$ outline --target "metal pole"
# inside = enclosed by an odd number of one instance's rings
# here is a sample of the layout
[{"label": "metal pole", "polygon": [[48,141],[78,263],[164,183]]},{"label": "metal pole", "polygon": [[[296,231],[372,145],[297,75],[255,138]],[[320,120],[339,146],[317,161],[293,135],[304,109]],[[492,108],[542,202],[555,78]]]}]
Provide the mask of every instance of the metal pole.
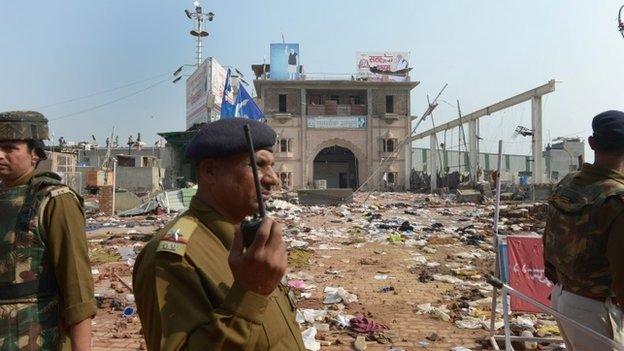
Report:
[{"label": "metal pole", "polygon": [[511,344],[509,319],[508,300],[508,294],[506,289],[502,289],[502,302],[503,312],[504,328],[505,346],[505,350],[509,351],[510,350],[514,350]]},{"label": "metal pole", "polygon": [[113,159],[113,180],[112,199],[112,212],[111,216],[114,216],[115,214],[116,191],[116,180],[117,160],[115,156]]},{"label": "metal pole", "polygon": [[[501,263],[499,255],[498,234],[498,227],[500,208],[501,171],[502,165],[502,140],[499,140],[498,151],[497,169],[498,175],[496,183],[496,197],[493,228],[493,246],[495,250],[496,259],[495,262],[495,276],[500,279],[500,265]],[[490,336],[494,336],[495,332],[496,304],[497,306],[497,288],[494,286],[493,291],[491,312],[490,331]]]},{"label": "metal pole", "polygon": [[498,228],[498,224],[500,212],[500,202],[501,180],[502,156],[502,140],[499,140],[498,147],[498,151],[497,172],[498,174],[496,184],[496,201],[494,227],[494,232],[495,236],[494,237],[495,243],[497,243]]},{"label": "metal pole", "polygon": [[523,294],[507,284],[506,284],[495,278],[490,277],[486,279],[488,283],[501,289],[537,307],[544,312],[552,315],[558,319],[563,320],[592,335],[596,339],[616,350],[624,351],[624,345],[619,344],[607,337],[590,328],[567,316],[550,307],[549,307],[530,297]]},{"label": "metal pole", "polygon": [[[202,39],[200,35],[199,35],[197,37],[197,47],[196,51],[197,57],[197,67],[201,66],[202,52]],[[198,15],[197,20],[197,32],[200,34],[202,33],[202,28],[201,24],[202,22],[201,16]]]}]

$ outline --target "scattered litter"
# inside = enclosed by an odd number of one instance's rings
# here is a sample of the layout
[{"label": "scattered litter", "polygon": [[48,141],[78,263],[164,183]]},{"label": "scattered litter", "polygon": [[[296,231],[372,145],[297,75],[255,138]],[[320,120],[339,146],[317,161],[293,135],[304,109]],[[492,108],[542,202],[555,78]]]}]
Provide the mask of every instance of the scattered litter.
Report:
[{"label": "scattered litter", "polygon": [[364,336],[358,335],[360,336],[357,336],[353,344],[354,349],[360,351],[366,350],[367,348],[366,340]]},{"label": "scattered litter", "polygon": [[395,233],[389,235],[387,240],[391,243],[396,244],[403,243],[404,240],[401,234]]},{"label": "scattered litter", "polygon": [[301,324],[305,322],[313,324],[316,321],[323,321],[327,315],[327,311],[325,310],[304,309],[302,310],[297,310],[296,317],[296,321]]},{"label": "scattered litter", "polygon": [[349,293],[342,287],[326,287],[324,290],[325,295],[324,304],[333,304],[342,302],[348,304],[358,301],[357,295]]},{"label": "scattered litter", "polygon": [[[385,343],[384,350],[405,351],[392,344],[392,340],[426,349],[450,349],[450,344],[459,345],[454,350],[463,351],[480,348],[471,344],[460,345],[467,335],[480,333],[478,329],[489,329],[492,287],[485,282],[484,276],[492,271],[495,253],[491,248],[491,228],[494,206],[476,204],[458,205],[454,195],[437,196],[408,193],[389,193],[355,194],[353,203],[336,207],[298,206],[295,192],[276,192],[278,199],[266,203],[271,216],[284,225],[283,237],[288,249],[288,264],[287,283],[300,307],[296,312],[296,320],[301,326],[307,349],[316,350],[332,345],[349,349],[357,332],[365,347],[374,348],[373,343]],[[132,268],[138,254],[154,232],[166,225],[176,215],[165,213],[157,206],[146,216],[115,218],[97,215],[87,218],[89,252],[96,289],[96,301],[101,312],[96,319],[97,325],[114,325],[109,334],[116,338],[140,338],[140,328],[131,284]],[[513,232],[542,233],[548,205],[514,203],[503,205],[499,228],[504,235]],[[397,308],[413,308],[413,312],[445,322],[433,321],[436,333],[428,333],[413,341],[410,336],[399,338],[393,330],[381,328],[373,319],[388,321],[388,326],[401,325]],[[512,335],[559,336],[559,331],[553,318],[545,315],[514,314],[511,319]],[[498,302],[494,324],[498,331],[503,326],[502,305]],[[360,317],[349,315],[357,312]]]},{"label": "scattered litter", "polygon": [[381,292],[379,293],[385,293],[393,291],[395,291],[395,288],[391,286],[386,286],[388,287],[383,287],[377,291]]},{"label": "scattered litter", "polygon": [[483,328],[485,324],[483,320],[478,318],[467,316],[466,316],[459,320],[455,321],[455,324],[458,328],[463,329],[479,329]]},{"label": "scattered litter", "polygon": [[289,252],[288,257],[289,268],[290,267],[296,269],[301,268],[307,265],[310,259],[310,253],[305,250],[297,249]]},{"label": "scattered litter", "polygon": [[445,282],[452,284],[461,284],[465,282],[461,279],[448,275],[433,275],[433,279],[436,281]]},{"label": "scattered litter", "polygon": [[373,320],[366,317],[360,317],[362,316],[350,319],[350,324],[351,330],[356,332],[365,334],[379,332],[388,329],[388,327],[382,324],[378,323]]},{"label": "scattered litter", "polygon": [[307,287],[306,283],[302,280],[292,280],[288,282],[288,286],[292,289],[301,290],[305,290]]},{"label": "scattered litter", "polygon": [[338,314],[340,315],[335,316],[333,320],[339,327],[344,328],[349,328],[350,326],[350,320],[354,318],[355,318],[355,316],[349,315],[344,315]]},{"label": "scattered litter", "polygon": [[134,307],[130,306],[128,306],[124,308],[122,312],[123,317],[127,317],[128,318],[134,316],[135,312],[135,311]]},{"label": "scattered litter", "polygon": [[316,351],[320,350],[321,346],[319,342],[315,340],[315,339],[317,332],[316,328],[312,327],[310,327],[302,332],[302,338],[305,346],[307,350],[312,351]]}]

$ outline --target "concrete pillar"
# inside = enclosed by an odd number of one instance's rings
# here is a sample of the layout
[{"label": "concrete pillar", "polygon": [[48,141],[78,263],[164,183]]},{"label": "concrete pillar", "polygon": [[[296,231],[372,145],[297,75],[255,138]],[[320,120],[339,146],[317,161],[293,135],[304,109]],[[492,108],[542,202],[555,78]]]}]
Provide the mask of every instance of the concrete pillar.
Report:
[{"label": "concrete pillar", "polygon": [[300,138],[299,143],[300,157],[301,171],[302,169],[301,180],[301,188],[307,188],[308,176],[308,161],[306,156],[307,150],[307,118],[306,120],[307,112],[306,89],[302,88],[301,91],[301,105],[300,132],[299,136]]},{"label": "concrete pillar", "polygon": [[[374,150],[373,119],[373,94],[371,88],[367,88],[367,136],[370,140],[367,144],[368,152],[367,150],[368,156],[366,160],[359,160],[359,162],[364,164],[366,170],[365,174],[360,174],[359,185],[367,179],[378,165],[375,163],[380,161],[380,149]],[[380,181],[383,174],[378,174],[375,178],[370,180],[364,190],[372,190],[380,188]]]},{"label": "concrete pillar", "polygon": [[542,146],[543,142],[542,133],[542,101],[541,96],[536,96],[531,99],[532,107],[532,128],[533,132],[532,141],[533,171],[533,184],[540,184],[544,182],[544,178],[542,160]]},{"label": "concrete pillar", "polygon": [[468,122],[469,126],[469,143],[468,148],[470,167],[470,179],[473,183],[477,183],[478,168],[479,164],[478,153],[478,143],[477,124],[477,120],[472,120]]},{"label": "concrete pillar", "polygon": [[430,136],[430,150],[428,164],[428,168],[430,172],[431,176],[431,192],[438,188],[437,181],[438,168],[437,141],[437,137],[435,133]]},{"label": "concrete pillar", "polygon": [[[405,190],[411,190],[411,185],[410,183],[412,167],[412,141],[406,141],[404,145],[404,150],[405,154],[404,161],[405,183]],[[407,103],[408,105],[406,119],[406,133],[405,137],[408,138],[411,136],[412,125],[411,116],[411,103],[410,94],[408,93]]]}]

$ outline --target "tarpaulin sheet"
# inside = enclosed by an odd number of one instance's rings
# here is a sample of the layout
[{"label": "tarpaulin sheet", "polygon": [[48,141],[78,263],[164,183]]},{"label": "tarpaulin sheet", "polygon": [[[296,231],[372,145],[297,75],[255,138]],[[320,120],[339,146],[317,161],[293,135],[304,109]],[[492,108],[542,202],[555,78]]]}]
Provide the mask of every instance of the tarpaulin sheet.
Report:
[{"label": "tarpaulin sheet", "polygon": [[[507,236],[509,285],[523,294],[529,296],[545,305],[550,306],[549,298],[553,285],[545,276],[542,238],[534,236]],[[513,311],[536,312],[540,312],[540,310],[532,305],[512,295],[511,300],[511,308]]]}]

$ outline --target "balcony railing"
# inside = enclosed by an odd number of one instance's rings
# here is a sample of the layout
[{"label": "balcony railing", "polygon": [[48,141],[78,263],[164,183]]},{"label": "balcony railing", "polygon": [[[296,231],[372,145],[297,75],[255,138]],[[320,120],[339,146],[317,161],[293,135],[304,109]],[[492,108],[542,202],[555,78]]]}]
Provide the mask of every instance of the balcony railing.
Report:
[{"label": "balcony railing", "polygon": [[310,115],[321,116],[325,115],[330,116],[341,116],[356,115],[358,116],[367,115],[367,106],[364,104],[338,104],[333,101],[329,100],[322,104],[307,104],[307,114]]}]

